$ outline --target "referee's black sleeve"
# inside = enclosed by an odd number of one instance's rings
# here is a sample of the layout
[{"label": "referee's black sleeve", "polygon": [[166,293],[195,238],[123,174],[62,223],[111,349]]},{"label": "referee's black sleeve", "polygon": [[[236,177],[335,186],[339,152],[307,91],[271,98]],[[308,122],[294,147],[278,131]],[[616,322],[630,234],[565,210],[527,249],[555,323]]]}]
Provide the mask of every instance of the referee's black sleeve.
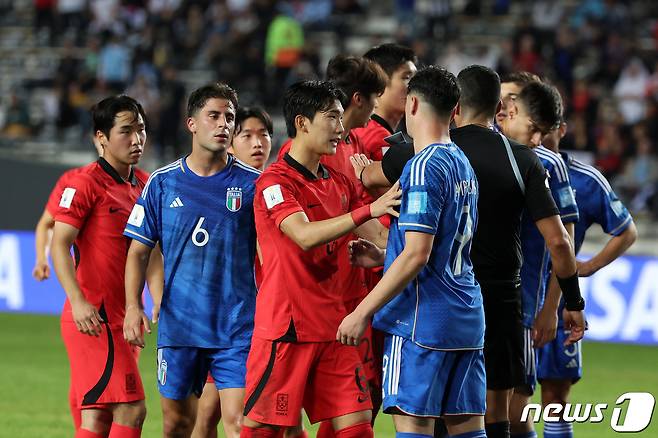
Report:
[{"label": "referee's black sleeve", "polygon": [[407,162],[414,156],[413,144],[405,143],[403,144],[397,144],[390,147],[384,155],[381,164],[383,173],[392,186],[399,179]]},{"label": "referee's black sleeve", "polygon": [[535,222],[541,219],[555,215],[559,215],[559,211],[552,196],[551,192],[548,186],[548,175],[540,160],[531,150],[524,158],[529,160],[525,181],[526,187],[525,203],[527,211]]}]

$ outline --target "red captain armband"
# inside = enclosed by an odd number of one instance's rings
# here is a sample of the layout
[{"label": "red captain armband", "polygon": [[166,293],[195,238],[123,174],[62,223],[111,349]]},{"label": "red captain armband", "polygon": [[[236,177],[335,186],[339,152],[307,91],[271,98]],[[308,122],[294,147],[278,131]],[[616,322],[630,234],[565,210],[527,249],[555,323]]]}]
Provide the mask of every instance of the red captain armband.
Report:
[{"label": "red captain armband", "polygon": [[370,208],[370,203],[354,210],[350,212],[351,217],[353,221],[357,227],[361,225],[371,219],[372,219]]}]

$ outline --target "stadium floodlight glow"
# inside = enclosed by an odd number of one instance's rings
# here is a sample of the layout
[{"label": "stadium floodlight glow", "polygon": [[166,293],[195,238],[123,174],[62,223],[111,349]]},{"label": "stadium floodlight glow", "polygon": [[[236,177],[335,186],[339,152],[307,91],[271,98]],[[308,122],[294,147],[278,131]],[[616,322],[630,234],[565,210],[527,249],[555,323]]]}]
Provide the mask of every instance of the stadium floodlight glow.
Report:
[{"label": "stadium floodlight glow", "polygon": [[[575,404],[568,403],[564,405],[553,403],[547,405],[542,409],[541,404],[529,403],[524,407],[521,417],[521,422],[526,422],[529,418],[536,424],[542,419],[547,423],[557,422],[578,423],[588,422],[593,423],[601,423],[605,417],[605,412],[608,408],[608,403],[593,404],[589,403],[583,404],[579,403]],[[647,428],[651,421],[655,405],[655,398],[650,392],[627,392],[617,398],[610,422],[611,428],[617,432],[640,432]],[[628,401],[625,414],[623,406]]]}]

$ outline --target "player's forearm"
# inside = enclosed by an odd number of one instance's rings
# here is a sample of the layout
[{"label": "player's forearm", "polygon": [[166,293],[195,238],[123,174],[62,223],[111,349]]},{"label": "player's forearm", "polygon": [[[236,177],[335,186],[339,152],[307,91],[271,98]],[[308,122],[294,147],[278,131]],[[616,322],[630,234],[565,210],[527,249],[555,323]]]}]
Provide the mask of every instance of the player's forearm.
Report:
[{"label": "player's forearm", "polygon": [[601,251],[594,256],[590,261],[596,271],[606,266],[623,254],[637,239],[637,230],[633,222],[631,222],[630,226],[621,234],[610,239]]},{"label": "player's forearm", "polygon": [[125,279],[126,309],[134,307],[142,308],[141,294],[143,290],[150,257],[150,251],[145,250],[137,245],[138,242],[133,241],[129,249],[126,261]]},{"label": "player's forearm", "polygon": [[351,214],[347,213],[338,217],[315,222],[306,221],[296,224],[287,224],[285,220],[281,225],[281,230],[299,246],[306,251],[323,244],[329,243],[354,230],[357,226],[352,218]]},{"label": "player's forearm", "polygon": [[429,255],[422,252],[410,250],[406,247],[389,267],[382,279],[357,307],[355,311],[367,318],[371,317],[380,309],[403,290],[419,273],[427,263]]},{"label": "player's forearm", "polygon": [[56,274],[70,302],[77,302],[84,299],[84,295],[81,290],[76,280],[74,263],[70,253],[72,242],[67,242],[54,238],[51,249],[51,254]]},{"label": "player's forearm", "polygon": [[550,311],[553,313],[557,313],[557,312],[562,294],[559,284],[556,277],[554,273],[551,274],[547,290],[543,309],[547,309],[544,311]]},{"label": "player's forearm", "polygon": [[363,169],[361,176],[361,180],[364,186],[369,189],[380,188],[389,188],[392,184],[386,177],[383,171],[381,161],[374,161]]},{"label": "player's forearm", "polygon": [[161,251],[159,250],[159,246],[155,246],[157,247],[151,252],[146,272],[146,280],[150,294],[154,303],[158,305],[161,303],[163,293],[164,281],[164,276],[163,259]]},{"label": "player's forearm", "polygon": [[554,273],[560,278],[566,278],[575,275],[577,268],[572,241],[559,216],[555,215],[537,221],[536,225],[543,237],[550,253]]},{"label": "player's forearm", "polygon": [[52,229],[54,225],[53,217],[45,209],[35,229],[35,245],[37,262],[43,263],[47,261],[47,255],[52,233]]}]

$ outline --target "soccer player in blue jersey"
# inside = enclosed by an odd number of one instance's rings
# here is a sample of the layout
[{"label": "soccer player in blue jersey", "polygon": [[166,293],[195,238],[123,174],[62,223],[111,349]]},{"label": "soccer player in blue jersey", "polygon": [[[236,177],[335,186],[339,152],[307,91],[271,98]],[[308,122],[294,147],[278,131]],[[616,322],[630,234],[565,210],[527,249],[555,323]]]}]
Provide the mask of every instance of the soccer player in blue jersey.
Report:
[{"label": "soccer player in blue jersey", "polygon": [[[575,226],[575,249],[577,254],[582,246],[586,232],[592,224],[599,224],[610,237],[605,246],[589,260],[578,263],[580,276],[590,276],[622,255],[637,239],[637,231],[631,215],[618,198],[603,175],[593,167],[577,160],[562,151],[561,155],[567,166],[579,211],[579,219]],[[556,403],[564,406],[568,401],[570,389],[582,376],[582,361],[580,341],[574,344],[565,346],[564,342],[566,337],[560,312],[558,312],[558,331],[555,339],[537,350],[537,377],[541,385],[542,405]],[[572,424],[560,420],[556,423],[548,422],[544,423],[544,438],[573,438]],[[559,153],[559,142],[566,132],[566,122],[561,122],[559,129],[555,130],[544,138],[543,145],[551,151]]]},{"label": "soccer player in blue jersey", "polygon": [[399,218],[391,223],[386,255],[362,240],[352,245],[356,263],[368,266],[385,258],[385,273],[382,279],[354,311],[342,321],[336,337],[344,344],[356,345],[373,313],[373,326],[385,332],[383,395],[384,412],[392,414],[398,438],[424,438],[433,436],[435,418],[444,417],[450,435],[462,438],[485,437],[484,422],[486,391],[483,351],[484,331],[484,315],[481,292],[474,276],[470,255],[471,239],[477,223],[478,186],[474,172],[463,152],[450,140],[449,129],[460,96],[455,76],[445,70],[433,66],[422,69],[410,80],[405,112],[408,132],[414,139],[415,156],[406,164],[400,180],[403,195]]},{"label": "soccer player in blue jersey", "polygon": [[[528,216],[523,219],[521,237],[524,263],[521,270],[523,322],[525,329],[526,353],[525,357],[527,378],[526,385],[516,388],[510,404],[511,433],[513,437],[528,438],[536,436],[531,422],[520,423],[520,414],[533,392],[536,382],[534,347],[539,347],[555,337],[560,290],[558,283],[567,298],[567,328],[571,330],[567,343],[574,343],[582,337],[584,329],[584,317],[582,313],[584,302],[579,292],[576,273],[572,270],[570,275],[561,268],[559,274],[546,296],[545,288],[550,272],[551,252],[540,231]],[[564,224],[570,235],[573,235],[573,223],[578,220],[578,212],[565,165],[560,156],[541,146],[542,138],[558,126],[562,111],[561,99],[555,87],[534,81],[524,86],[507,109],[507,115],[499,123],[504,134],[514,140],[532,147],[547,171],[549,185]],[[574,263],[572,254],[568,263]]]},{"label": "soccer player in blue jersey", "polygon": [[165,281],[158,331],[158,381],[166,437],[190,436],[195,419],[196,404],[209,370],[219,392],[226,436],[233,438],[239,437],[244,393],[246,360],[252,335],[256,292],[254,277],[256,239],[253,210],[254,182],[261,172],[235,159],[228,151],[234,130],[237,96],[234,90],[222,83],[198,88],[189,96],[187,126],[192,135],[192,153],[154,172],[132,211],[124,234],[132,239],[126,266],[127,312],[123,331],[129,342],[143,346],[142,324],[148,325],[138,295],[144,276],[145,261],[155,244],[159,243],[164,257]]}]

